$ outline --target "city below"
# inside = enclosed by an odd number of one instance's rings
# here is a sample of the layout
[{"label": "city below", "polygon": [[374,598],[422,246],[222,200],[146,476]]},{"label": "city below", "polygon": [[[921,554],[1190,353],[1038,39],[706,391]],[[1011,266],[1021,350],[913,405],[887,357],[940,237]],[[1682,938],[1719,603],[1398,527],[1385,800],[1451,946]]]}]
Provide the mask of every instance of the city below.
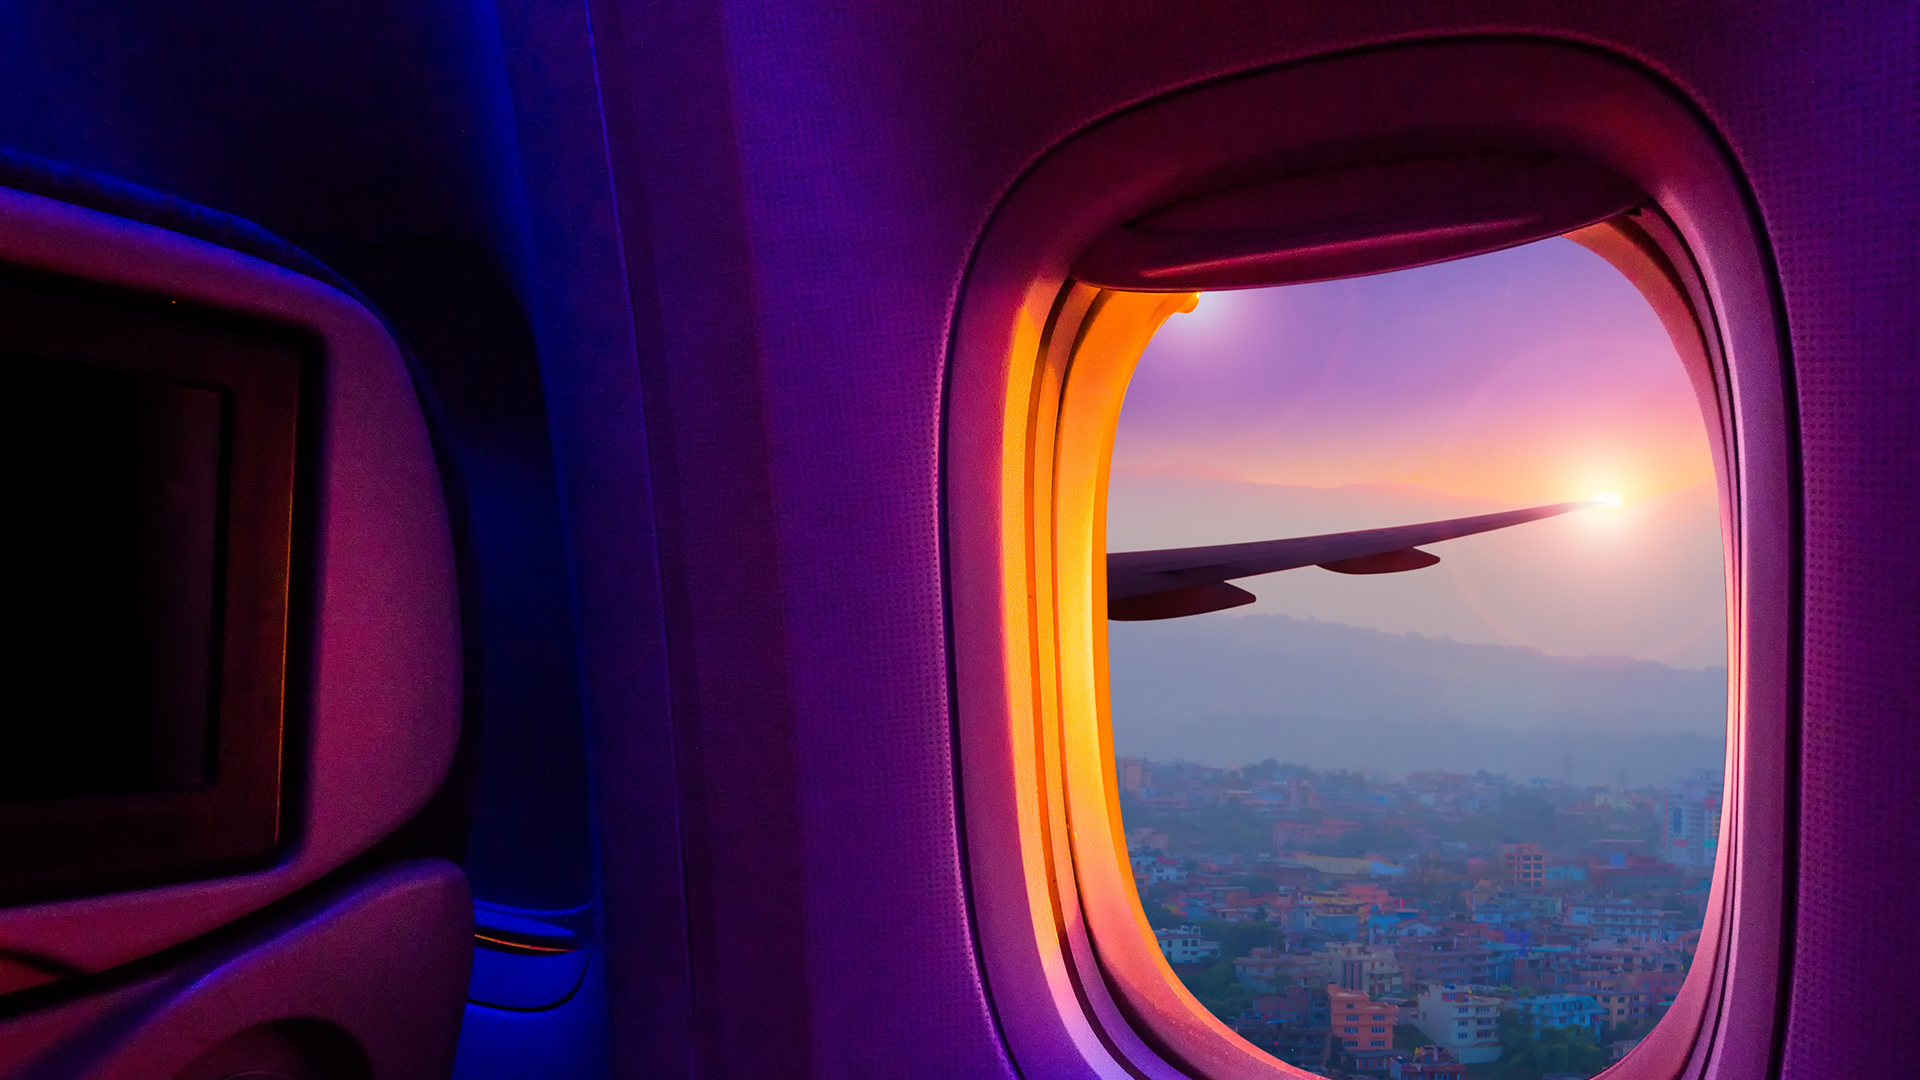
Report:
[{"label": "city below", "polygon": [[1594,786],[1499,775],[1417,772],[1395,780],[1267,762],[1236,769],[1122,757],[1116,764],[1133,875],[1161,951],[1193,996],[1242,1037],[1284,1061],[1326,1076],[1446,1077],[1479,1080],[1572,1080],[1591,1076],[1628,1052],[1672,1006],[1698,944],[1717,847],[1723,782],[1716,771],[1661,789]]}]

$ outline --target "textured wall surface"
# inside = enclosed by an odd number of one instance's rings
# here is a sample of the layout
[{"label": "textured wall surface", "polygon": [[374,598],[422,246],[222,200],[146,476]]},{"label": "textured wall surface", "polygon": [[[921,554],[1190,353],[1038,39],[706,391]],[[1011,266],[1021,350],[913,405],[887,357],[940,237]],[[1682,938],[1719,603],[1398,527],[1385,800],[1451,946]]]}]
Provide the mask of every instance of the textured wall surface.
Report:
[{"label": "textured wall surface", "polygon": [[1920,1036],[1865,1019],[1848,1001],[1894,992],[1920,945],[1897,912],[1920,882],[1912,847],[1867,843],[1875,824],[1913,810],[1920,735],[1908,724],[1916,627],[1914,382],[1915,40],[1912,10],[1891,3],[1806,12],[1789,5],[1688,3],[1335,5],[1291,3],[905,4],[594,5],[622,207],[649,229],[660,324],[647,364],[666,544],[677,718],[687,796],[701,1062],[732,1075],[774,1034],[792,1054],[761,1068],[822,1075],[981,1074],[1002,1069],[968,955],[954,832],[937,549],[940,363],[970,248],[999,198],[1047,148],[1103,116],[1187,84],[1329,50],[1445,33],[1519,33],[1588,43],[1647,64],[1693,98],[1750,177],[1780,269],[1807,432],[1809,532],[1804,874],[1788,1072],[1794,1076],[1863,1075],[1903,1068],[1920,1055]]},{"label": "textured wall surface", "polygon": [[1467,0],[1368,5],[1284,0],[989,0],[963,5],[920,0],[437,0],[299,8],[208,0],[157,5],[0,0],[0,66],[32,76],[0,80],[0,144],[124,178],[258,222],[325,258],[399,239],[453,240],[484,252],[515,284],[539,347],[572,575],[581,698],[591,731],[616,1067],[621,1076],[1011,1076],[969,929],[957,808],[941,556],[940,450],[944,361],[970,254],[1001,200],[1033,163],[1089,124],[1181,88],[1278,63],[1389,42],[1482,33],[1579,42],[1643,64],[1692,100],[1747,176],[1778,268],[1804,453],[1805,582],[1797,905],[1782,1070],[1792,1078],[1909,1075],[1920,1056],[1920,1028],[1882,1015],[1920,969],[1920,848],[1892,833],[1920,812],[1920,559],[1920,305],[1920,7],[1898,2],[1813,6],[1765,0]]}]

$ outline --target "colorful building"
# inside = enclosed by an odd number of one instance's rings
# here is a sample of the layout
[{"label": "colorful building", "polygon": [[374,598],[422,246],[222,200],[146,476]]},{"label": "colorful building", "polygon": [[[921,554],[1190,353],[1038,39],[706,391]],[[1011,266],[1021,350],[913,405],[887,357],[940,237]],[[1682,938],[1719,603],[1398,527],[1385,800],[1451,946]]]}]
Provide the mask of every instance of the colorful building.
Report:
[{"label": "colorful building", "polygon": [[1297,985],[1323,986],[1325,982],[1322,966],[1314,957],[1282,953],[1272,948],[1261,947],[1253,949],[1250,955],[1237,958],[1233,961],[1236,978],[1239,982],[1261,992],[1273,992]]},{"label": "colorful building", "polygon": [[1368,994],[1330,985],[1326,990],[1332,1038],[1348,1051],[1379,1050],[1392,1048],[1394,1027],[1398,1020],[1399,1008],[1395,1005],[1373,1001]]},{"label": "colorful building", "polygon": [[1503,844],[1502,854],[1510,880],[1516,888],[1536,891],[1545,887],[1546,856],[1538,844],[1531,843]]},{"label": "colorful building", "polygon": [[1695,775],[1672,790],[1663,798],[1660,810],[1662,829],[1662,853],[1665,860],[1677,866],[1704,870],[1713,867],[1716,858],[1723,799],[1723,779],[1710,770],[1696,770]]},{"label": "colorful building", "polygon": [[1397,1059],[1388,1064],[1388,1074],[1391,1080],[1465,1080],[1465,1066],[1443,1047],[1428,1045],[1417,1048],[1412,1059]]},{"label": "colorful building", "polygon": [[[1502,1053],[1496,1024],[1506,1004],[1505,999],[1474,994],[1467,984],[1439,983],[1428,987],[1420,994],[1412,1022],[1437,1045],[1450,1051],[1455,1059],[1467,1064],[1497,1061]],[[1335,1031],[1341,1027],[1336,1020]]]},{"label": "colorful building", "polygon": [[1251,1009],[1233,1022],[1235,1031],[1262,1050],[1287,1063],[1308,1068],[1318,1068],[1327,1062],[1330,1041],[1328,999],[1324,987],[1297,985],[1284,987],[1279,993],[1256,996]]},{"label": "colorful building", "polygon": [[1604,1020],[1604,1010],[1595,998],[1588,994],[1556,993],[1516,999],[1511,1006],[1526,1015],[1537,1027],[1556,1028],[1583,1028],[1597,1035]]},{"label": "colorful building", "polygon": [[1177,930],[1161,928],[1155,931],[1156,940],[1164,956],[1173,964],[1192,963],[1216,957],[1220,951],[1220,943],[1202,938],[1196,926],[1184,925]]},{"label": "colorful building", "polygon": [[1603,1012],[1600,1021],[1615,1026],[1647,1020],[1654,1015],[1652,995],[1631,972],[1591,976],[1578,985],[1578,991],[1593,997]]},{"label": "colorful building", "polygon": [[1428,937],[1404,938],[1394,946],[1394,953],[1402,972],[1403,984],[1409,992],[1442,983],[1493,985],[1494,954],[1483,937],[1454,934],[1446,934]]},{"label": "colorful building", "polygon": [[1336,942],[1310,955],[1320,966],[1324,981],[1352,991],[1360,991],[1375,997],[1400,991],[1403,984],[1402,972],[1391,946],[1365,944],[1358,942]]},{"label": "colorful building", "polygon": [[1580,900],[1568,903],[1566,921],[1571,925],[1592,927],[1598,933],[1620,938],[1654,939],[1661,936],[1663,911],[1655,905],[1623,900]]}]

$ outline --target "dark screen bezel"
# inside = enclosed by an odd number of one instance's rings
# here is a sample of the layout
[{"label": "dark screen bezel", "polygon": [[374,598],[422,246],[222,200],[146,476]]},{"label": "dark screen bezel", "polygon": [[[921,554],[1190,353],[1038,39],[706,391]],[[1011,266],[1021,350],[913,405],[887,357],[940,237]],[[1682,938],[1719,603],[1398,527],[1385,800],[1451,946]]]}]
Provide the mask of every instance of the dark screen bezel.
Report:
[{"label": "dark screen bezel", "polygon": [[[0,903],[47,900],[211,877],[271,865],[287,838],[289,649],[303,403],[315,365],[312,345],[299,332],[146,294],[123,293],[0,267],[0,371],[25,362],[68,364],[178,382],[219,391],[227,407],[217,563],[211,699],[210,782],[187,788],[0,805]],[[34,709],[38,702],[17,701],[14,708]]]}]

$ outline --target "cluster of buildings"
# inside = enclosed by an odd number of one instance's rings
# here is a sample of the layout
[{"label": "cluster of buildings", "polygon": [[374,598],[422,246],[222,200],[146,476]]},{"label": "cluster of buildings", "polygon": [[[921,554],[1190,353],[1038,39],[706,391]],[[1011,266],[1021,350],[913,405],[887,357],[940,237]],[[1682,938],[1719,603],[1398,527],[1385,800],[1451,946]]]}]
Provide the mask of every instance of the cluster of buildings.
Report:
[{"label": "cluster of buildings", "polygon": [[[1155,762],[1125,757],[1117,762],[1120,791],[1131,807],[1150,814],[1189,811],[1233,802],[1273,818],[1272,838],[1277,848],[1306,848],[1337,842],[1369,822],[1408,825],[1429,835],[1415,837],[1420,848],[1443,845],[1430,826],[1433,821],[1461,820],[1499,810],[1517,790],[1551,796],[1558,814],[1570,820],[1592,822],[1620,815],[1644,819],[1657,830],[1657,842],[1639,854],[1644,861],[1706,874],[1716,863],[1724,781],[1716,771],[1698,770],[1687,779],[1660,789],[1621,790],[1541,779],[1518,783],[1500,774],[1413,773],[1398,781],[1371,780],[1354,773],[1320,774],[1284,766],[1266,779],[1247,779],[1242,772],[1185,762]],[[1538,869],[1543,876],[1557,870],[1560,880],[1583,880],[1585,871],[1578,860],[1559,859],[1550,867],[1544,853]]]},{"label": "cluster of buildings", "polygon": [[[1340,776],[1284,775],[1234,786],[1243,777],[1198,765],[1122,761],[1123,798],[1129,846],[1141,897],[1168,926],[1157,932],[1161,950],[1184,978],[1232,966],[1231,1008],[1215,1007],[1243,1037],[1285,1061],[1310,1068],[1397,1077],[1458,1076],[1465,1065],[1499,1059],[1502,1014],[1525,1016],[1533,1029],[1582,1028],[1617,1057],[1673,1004],[1697,944],[1718,831],[1720,790],[1716,778],[1701,775],[1665,791],[1582,789],[1536,781],[1520,785],[1496,775],[1418,774],[1392,784]],[[1267,850],[1213,850],[1191,825],[1205,810],[1235,803],[1271,821]],[[1473,817],[1498,814],[1522,791],[1565,827],[1543,829],[1544,836],[1461,840],[1476,829],[1455,827]],[[1397,848],[1327,854],[1355,835],[1402,838]],[[1251,939],[1270,942],[1227,956],[1217,938]]]}]

